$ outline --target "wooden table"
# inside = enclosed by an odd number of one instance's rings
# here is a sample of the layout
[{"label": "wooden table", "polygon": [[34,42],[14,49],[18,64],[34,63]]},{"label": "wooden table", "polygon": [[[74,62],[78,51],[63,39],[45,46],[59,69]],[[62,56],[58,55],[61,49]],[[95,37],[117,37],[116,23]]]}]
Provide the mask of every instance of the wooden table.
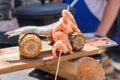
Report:
[{"label": "wooden table", "polygon": [[[16,71],[23,70],[25,69],[37,67],[53,63],[53,62],[57,61],[57,59],[53,59],[51,52],[51,48],[52,48],[49,44],[49,42],[45,41],[41,42],[43,43],[43,47],[42,45],[43,48],[41,52],[40,56],[39,56],[36,58],[32,59],[28,59],[24,58],[19,55],[19,48],[18,46],[6,48],[0,49],[0,74],[3,74]],[[103,48],[98,48],[86,45],[85,45],[83,49],[81,51],[77,52],[72,52],[75,54],[69,55],[62,55],[61,60],[62,61],[70,60],[75,59],[86,56],[92,56],[90,55],[100,54],[104,52],[106,50]]]}]

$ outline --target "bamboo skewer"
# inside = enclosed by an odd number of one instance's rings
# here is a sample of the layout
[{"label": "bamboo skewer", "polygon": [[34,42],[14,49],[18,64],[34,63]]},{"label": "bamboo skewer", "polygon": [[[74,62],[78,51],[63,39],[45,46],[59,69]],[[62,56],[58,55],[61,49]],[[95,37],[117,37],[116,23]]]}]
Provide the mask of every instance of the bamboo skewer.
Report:
[{"label": "bamboo skewer", "polygon": [[[59,56],[57,66],[55,75],[55,79],[53,80],[57,80],[57,77],[59,69],[61,56],[61,52],[60,51]],[[70,8],[69,4],[67,7],[67,10],[71,9]]]},{"label": "bamboo skewer", "polygon": [[55,79],[53,80],[57,80],[57,77],[59,69],[61,57],[61,53],[60,51],[59,56],[57,66],[55,77]]}]

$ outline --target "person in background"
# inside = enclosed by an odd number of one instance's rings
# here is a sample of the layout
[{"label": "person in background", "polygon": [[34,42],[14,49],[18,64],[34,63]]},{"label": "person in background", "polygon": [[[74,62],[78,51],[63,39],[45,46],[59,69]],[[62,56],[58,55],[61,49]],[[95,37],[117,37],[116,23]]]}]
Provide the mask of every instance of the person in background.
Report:
[{"label": "person in background", "polygon": [[69,4],[69,5],[75,9],[75,11],[74,16],[78,26],[83,33],[90,32],[95,32],[95,31],[101,34],[102,35],[106,35],[114,22],[117,15],[119,6],[118,1],[119,0],[112,1],[114,0],[92,0],[92,3],[91,0],[52,0],[55,2],[61,2]]},{"label": "person in background", "polygon": [[[61,2],[69,4],[69,5],[75,9],[75,11],[74,16],[77,24],[82,33],[96,32],[104,36],[108,36],[111,39],[115,41],[119,44],[117,47],[108,48],[108,50],[106,52],[108,55],[112,60],[112,65],[116,68],[114,69],[120,70],[120,65],[119,61],[120,63],[120,45],[119,47],[120,43],[120,15],[119,10],[120,6],[119,8],[120,3],[119,0],[91,0],[93,1],[89,0],[52,0],[55,2]],[[118,63],[119,63],[119,65],[117,64]],[[118,65],[117,67],[116,64]]]}]

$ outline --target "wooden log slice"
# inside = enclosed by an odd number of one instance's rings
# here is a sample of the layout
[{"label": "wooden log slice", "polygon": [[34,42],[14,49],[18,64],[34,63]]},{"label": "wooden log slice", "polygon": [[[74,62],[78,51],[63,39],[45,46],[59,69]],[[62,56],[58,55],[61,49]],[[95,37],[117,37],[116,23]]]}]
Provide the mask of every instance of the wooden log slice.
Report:
[{"label": "wooden log slice", "polygon": [[42,48],[42,43],[40,39],[37,35],[33,34],[21,34],[19,37],[19,52],[21,56],[28,58],[34,58],[38,56],[39,56],[40,53]]},{"label": "wooden log slice", "polygon": [[83,57],[85,58],[82,58],[78,60],[75,61],[75,63],[80,63],[77,65],[76,74],[75,72],[77,80],[104,80],[105,78],[105,73],[103,69],[101,64],[97,61],[95,59],[88,57],[90,58],[87,57]]},{"label": "wooden log slice", "polygon": [[[59,66],[58,76],[64,78],[66,80],[104,80],[105,76],[104,70],[103,69],[100,63],[94,59],[90,57],[85,57],[72,61],[64,61],[60,62],[60,68]],[[56,73],[57,62],[49,65],[45,65],[38,68],[39,69],[49,73],[54,74]]]}]

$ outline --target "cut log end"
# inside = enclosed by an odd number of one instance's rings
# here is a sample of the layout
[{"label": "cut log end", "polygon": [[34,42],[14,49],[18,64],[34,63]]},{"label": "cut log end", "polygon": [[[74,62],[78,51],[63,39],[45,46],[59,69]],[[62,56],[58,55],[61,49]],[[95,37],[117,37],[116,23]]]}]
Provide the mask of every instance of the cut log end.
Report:
[{"label": "cut log end", "polygon": [[[101,65],[98,61],[93,58],[89,57],[85,57],[72,61],[62,61],[61,60],[59,69],[58,74],[58,76],[64,78],[66,80],[104,80],[105,76],[104,70],[103,69]],[[55,74],[56,70],[57,63],[52,63],[54,64],[45,65],[41,67],[38,68],[42,70],[44,70],[42,71],[48,72],[52,74]]]},{"label": "cut log end", "polygon": [[76,76],[77,80],[104,80],[105,76],[105,73],[100,63],[94,59],[89,57],[87,57],[79,59],[79,62],[78,69],[76,69]]}]

